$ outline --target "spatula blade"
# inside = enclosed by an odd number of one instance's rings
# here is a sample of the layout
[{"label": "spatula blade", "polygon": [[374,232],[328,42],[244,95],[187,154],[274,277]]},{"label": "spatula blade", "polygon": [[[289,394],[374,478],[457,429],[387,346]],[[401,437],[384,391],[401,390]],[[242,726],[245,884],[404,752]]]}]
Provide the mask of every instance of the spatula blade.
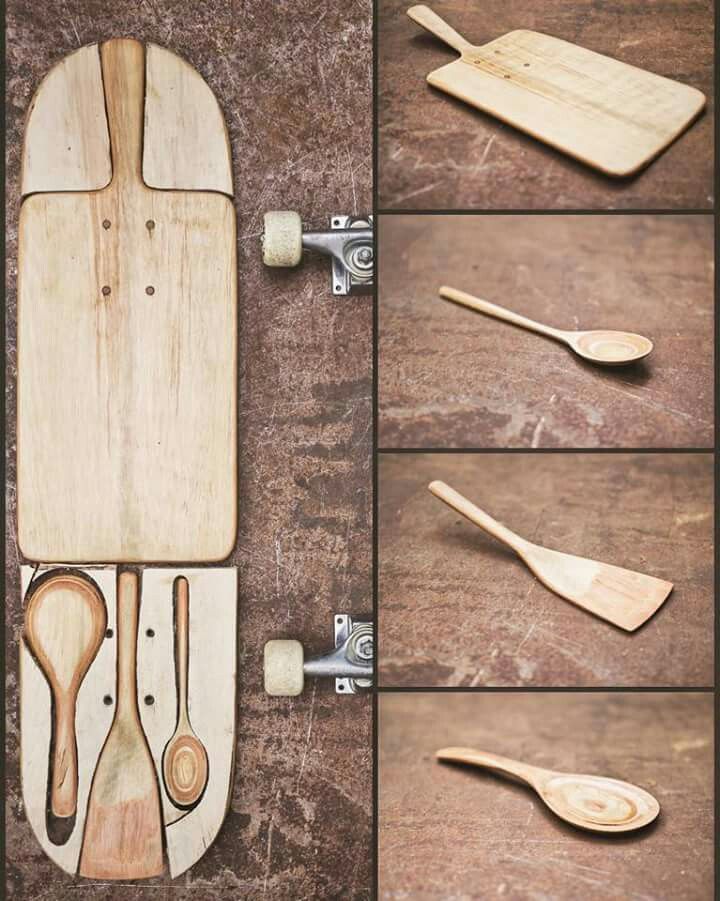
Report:
[{"label": "spatula blade", "polygon": [[627,631],[634,631],[649,619],[666,600],[673,588],[673,584],[661,579],[612,565],[532,545],[522,555],[524,560],[541,582],[558,595]]}]

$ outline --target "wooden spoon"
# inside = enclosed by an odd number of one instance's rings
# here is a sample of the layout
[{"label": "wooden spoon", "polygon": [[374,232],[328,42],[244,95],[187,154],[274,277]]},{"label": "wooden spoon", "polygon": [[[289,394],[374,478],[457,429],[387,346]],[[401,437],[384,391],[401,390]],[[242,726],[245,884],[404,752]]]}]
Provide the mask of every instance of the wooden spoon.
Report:
[{"label": "wooden spoon", "polygon": [[208,758],[204,746],[192,729],[188,712],[188,692],[189,586],[186,578],[178,577],[175,582],[175,660],[178,697],[178,714],[175,732],[165,747],[163,754],[163,778],[168,795],[176,807],[190,809],[197,805],[205,790],[208,779]]},{"label": "wooden spoon", "polygon": [[437,497],[478,526],[514,550],[543,584],[560,596],[629,632],[635,630],[654,614],[671,592],[673,584],[660,579],[611,565],[551,550],[526,541],[485,513],[459,493],[441,481],[433,481],[428,488]]},{"label": "wooden spoon", "polygon": [[476,765],[518,778],[531,786],[551,810],[562,819],[578,827],[593,831],[618,833],[640,829],[655,820],[660,810],[657,800],[646,791],[629,783],[605,777],[562,773],[533,766],[490,753],[464,748],[449,747],[436,752],[436,758],[441,761]]},{"label": "wooden spoon", "polygon": [[52,571],[36,582],[29,600],[25,616],[25,640],[45,677],[51,691],[53,716],[49,780],[50,811],[57,818],[70,818],[76,814],[78,779],[78,768],[75,726],[76,701],[80,686],[103,641],[107,622],[107,614],[104,600],[97,585],[87,577],[79,573]]},{"label": "wooden spoon", "polygon": [[607,330],[573,331],[560,330],[537,322],[491,303],[450,287],[442,286],[439,292],[441,297],[473,309],[492,317],[509,322],[527,329],[553,338],[568,345],[576,354],[589,361],[600,365],[611,366],[623,365],[636,362],[648,356],[653,349],[653,343],[644,336],[628,332]]},{"label": "wooden spoon", "polygon": [[79,869],[80,876],[98,879],[139,879],[163,874],[163,838],[159,787],[154,763],[140,719],[137,701],[136,657],[139,608],[139,588],[137,575],[129,570],[118,574],[117,607],[117,693],[115,715],[96,767],[90,791]]}]

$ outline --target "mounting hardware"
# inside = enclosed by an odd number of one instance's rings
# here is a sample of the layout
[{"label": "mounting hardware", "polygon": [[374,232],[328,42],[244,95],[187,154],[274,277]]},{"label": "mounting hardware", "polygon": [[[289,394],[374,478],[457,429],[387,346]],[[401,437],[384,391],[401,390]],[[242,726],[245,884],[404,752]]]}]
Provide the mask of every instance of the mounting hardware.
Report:
[{"label": "mounting hardware", "polygon": [[265,691],[272,696],[297,696],[303,691],[305,676],[335,678],[335,689],[337,694],[355,694],[371,688],[373,675],[374,647],[373,625],[371,621],[361,620],[345,614],[334,614],[334,649],[326,654],[305,661],[302,643],[295,640],[271,640],[266,643],[264,651],[264,673]]},{"label": "mounting hardware", "polygon": [[264,233],[262,239],[264,264],[271,267],[294,267],[300,263],[303,249],[314,251],[330,256],[332,261],[332,293],[337,296],[371,293],[374,285],[374,229],[372,216],[365,217],[334,215],[330,217],[330,231],[303,232],[300,215],[293,211],[268,211],[264,217]]}]

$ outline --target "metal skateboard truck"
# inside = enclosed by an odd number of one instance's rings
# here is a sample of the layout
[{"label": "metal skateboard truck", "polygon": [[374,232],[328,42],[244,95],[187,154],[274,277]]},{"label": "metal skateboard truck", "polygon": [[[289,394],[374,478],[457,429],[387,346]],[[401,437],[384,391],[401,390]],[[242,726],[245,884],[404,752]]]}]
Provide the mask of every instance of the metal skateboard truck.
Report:
[{"label": "metal skateboard truck", "polygon": [[358,619],[342,614],[335,614],[334,619],[334,649],[318,657],[305,660],[303,646],[298,640],[269,640],[264,647],[264,681],[266,693],[273,696],[297,696],[303,692],[305,676],[320,677],[334,677],[336,694],[358,693],[371,687],[373,674],[374,643],[372,622]]},{"label": "metal skateboard truck", "polygon": [[330,256],[332,261],[332,293],[337,296],[371,293],[374,283],[373,217],[333,215],[330,220],[330,231],[303,232],[300,215],[293,211],[268,211],[264,215],[263,260],[268,267],[295,267],[300,263],[303,249],[314,251]]}]

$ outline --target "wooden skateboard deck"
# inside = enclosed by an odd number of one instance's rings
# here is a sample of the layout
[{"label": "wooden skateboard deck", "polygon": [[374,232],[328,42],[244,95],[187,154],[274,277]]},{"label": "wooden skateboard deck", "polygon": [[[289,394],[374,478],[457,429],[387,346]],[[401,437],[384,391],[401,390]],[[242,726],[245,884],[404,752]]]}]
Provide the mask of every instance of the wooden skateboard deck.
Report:
[{"label": "wooden skateboard deck", "polygon": [[[154,838],[165,843],[163,870],[173,878],[187,869],[205,853],[221,826],[230,800],[235,740],[237,572],[235,568],[171,569],[147,568],[142,575],[137,633],[137,705],[144,738],[151,754],[160,806],[161,835]],[[118,641],[117,567],[73,569],[74,575],[91,579],[104,599],[109,629],[79,689],[75,712],[78,771],[76,816],[63,838],[52,840],[48,826],[48,803],[52,732],[51,687],[25,641],[21,646],[20,675],[21,776],[24,806],[33,831],[46,854],[65,871],[75,875],[80,869],[81,850],[88,839],[86,825],[90,795],[98,761],[115,718],[117,686],[116,677]],[[189,585],[189,634],[188,701],[191,722],[209,757],[207,785],[198,804],[188,811],[172,802],[162,772],[163,751],[175,728],[178,695],[174,659],[173,584],[182,575]],[[53,569],[24,566],[21,573],[23,597],[31,596],[38,579],[52,575]],[[129,859],[123,862],[125,874],[107,878],[136,878],[137,866],[145,861]],[[121,784],[128,781],[131,773],[122,771]]]},{"label": "wooden skateboard deck", "polygon": [[236,532],[236,233],[229,145],[223,117],[211,92],[198,73],[171,52],[131,40],[114,40],[83,48],[56,65],[37,91],[26,124],[19,233],[18,316],[18,525],[20,548],[27,558],[49,562],[221,561],[233,548]]},{"label": "wooden skateboard deck", "polygon": [[551,36],[528,30],[515,30],[482,46],[473,46],[424,5],[409,8],[408,16],[460,52],[461,58],[430,73],[426,80],[432,85],[611,176],[629,176],[639,171],[671,144],[703,110],[706,98],[700,91]]}]

